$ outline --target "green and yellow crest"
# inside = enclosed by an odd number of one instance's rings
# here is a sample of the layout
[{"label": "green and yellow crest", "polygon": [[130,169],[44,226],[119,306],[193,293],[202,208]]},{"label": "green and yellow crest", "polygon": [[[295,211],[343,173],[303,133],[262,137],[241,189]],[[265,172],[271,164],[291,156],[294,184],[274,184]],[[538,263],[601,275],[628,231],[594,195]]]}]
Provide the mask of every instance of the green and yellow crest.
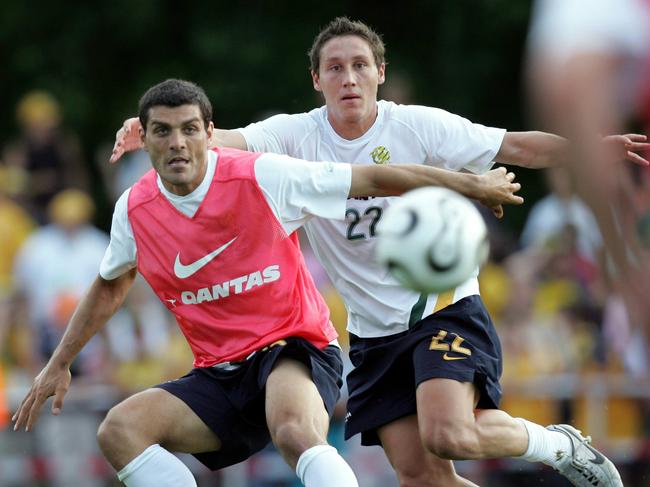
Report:
[{"label": "green and yellow crest", "polygon": [[379,146],[372,150],[370,154],[375,164],[387,164],[390,160],[390,151],[383,146]]}]

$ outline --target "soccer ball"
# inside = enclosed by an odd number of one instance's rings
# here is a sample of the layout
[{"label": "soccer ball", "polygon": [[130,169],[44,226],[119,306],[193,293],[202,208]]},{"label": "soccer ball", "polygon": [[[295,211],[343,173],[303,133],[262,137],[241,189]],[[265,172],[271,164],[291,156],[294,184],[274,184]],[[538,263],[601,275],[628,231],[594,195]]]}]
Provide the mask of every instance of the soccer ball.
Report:
[{"label": "soccer ball", "polygon": [[467,199],[454,191],[438,187],[425,187],[407,192],[387,209],[377,228],[378,239],[376,257],[403,286],[423,293],[440,293],[456,287],[477,273],[478,269],[487,259],[489,248],[486,225],[477,208]]}]

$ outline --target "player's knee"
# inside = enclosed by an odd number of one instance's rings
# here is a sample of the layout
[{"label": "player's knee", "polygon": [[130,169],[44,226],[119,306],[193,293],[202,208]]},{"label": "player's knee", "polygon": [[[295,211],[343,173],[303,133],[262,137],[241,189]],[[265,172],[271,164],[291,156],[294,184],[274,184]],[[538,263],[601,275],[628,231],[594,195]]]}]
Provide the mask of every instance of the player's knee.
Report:
[{"label": "player's knee", "polygon": [[120,414],[119,407],[118,405],[110,410],[107,415],[101,423],[98,429],[97,435],[97,439],[100,447],[105,454],[109,454],[115,446],[120,444],[128,428],[128,422],[124,416]]},{"label": "player's knee", "polygon": [[310,447],[325,441],[312,426],[303,422],[298,419],[290,419],[280,423],[271,430],[271,435],[273,442],[276,447],[285,457],[289,457],[297,459],[304,450]]},{"label": "player's knee", "polygon": [[399,481],[400,487],[423,486],[429,485],[427,480],[430,476],[430,472],[426,461],[424,461],[420,455],[405,455],[401,452],[392,452],[389,458]]},{"label": "player's knee", "polygon": [[395,470],[398,478],[400,487],[439,487],[451,485],[455,483],[456,474],[452,463],[437,459],[433,462],[427,461],[423,461],[415,462],[403,465],[394,465]]},{"label": "player's knee", "polygon": [[140,422],[136,415],[121,403],[110,409],[106,416],[98,428],[97,439],[100,447],[106,456],[110,458],[112,452],[116,449],[122,448],[133,442],[134,437],[138,436],[140,430],[139,426]]},{"label": "player's knee", "polygon": [[476,458],[479,453],[479,444],[475,432],[472,428],[459,425],[440,425],[423,436],[422,439],[424,446],[428,451],[442,459],[455,460],[459,460]]},{"label": "player's knee", "polygon": [[396,469],[396,474],[398,478],[400,487],[419,487],[433,485],[431,482],[433,478],[426,468],[404,468],[400,469]]}]

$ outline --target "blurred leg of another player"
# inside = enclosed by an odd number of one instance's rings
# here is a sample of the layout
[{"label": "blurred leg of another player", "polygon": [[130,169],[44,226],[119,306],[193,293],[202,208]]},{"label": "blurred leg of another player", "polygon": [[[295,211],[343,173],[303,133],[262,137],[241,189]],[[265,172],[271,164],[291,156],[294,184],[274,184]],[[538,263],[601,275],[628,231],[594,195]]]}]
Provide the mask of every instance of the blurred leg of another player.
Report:
[{"label": "blurred leg of another player", "polygon": [[[645,291],[650,288],[650,259],[648,249],[641,244],[637,234],[638,215],[633,200],[633,181],[628,167],[620,161],[626,156],[612,144],[603,143],[602,134],[623,133],[629,118],[641,112],[640,99],[643,67],[650,57],[650,2],[646,0],[538,0],[535,4],[529,42],[528,80],[534,112],[547,129],[564,136],[574,142],[574,156],[570,169],[576,184],[578,194],[591,208],[599,224],[607,253],[607,262],[604,269],[612,278],[613,290],[623,296],[632,326],[641,326],[650,336],[650,304]],[[638,141],[646,140],[639,135]]]}]

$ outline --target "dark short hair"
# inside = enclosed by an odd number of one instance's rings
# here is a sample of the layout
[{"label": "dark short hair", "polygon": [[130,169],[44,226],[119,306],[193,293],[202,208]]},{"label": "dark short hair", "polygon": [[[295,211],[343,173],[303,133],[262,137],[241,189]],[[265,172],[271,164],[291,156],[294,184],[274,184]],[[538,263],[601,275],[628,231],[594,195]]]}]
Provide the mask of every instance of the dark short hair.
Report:
[{"label": "dark short hair", "polygon": [[178,79],[168,79],[148,89],[139,101],[139,119],[144,131],[146,131],[150,108],[157,106],[176,107],[184,105],[195,105],[199,107],[206,130],[212,120],[212,106],[204,90],[199,86],[192,82]]},{"label": "dark short hair", "polygon": [[334,38],[344,36],[350,35],[359,37],[367,42],[372,51],[375,62],[378,67],[385,62],[385,46],[380,35],[366,24],[360,21],[353,21],[346,17],[337,17],[322,29],[315,38],[313,43],[310,49],[307,53],[310,59],[310,69],[315,72],[318,72],[320,61],[320,53],[325,43]]}]

